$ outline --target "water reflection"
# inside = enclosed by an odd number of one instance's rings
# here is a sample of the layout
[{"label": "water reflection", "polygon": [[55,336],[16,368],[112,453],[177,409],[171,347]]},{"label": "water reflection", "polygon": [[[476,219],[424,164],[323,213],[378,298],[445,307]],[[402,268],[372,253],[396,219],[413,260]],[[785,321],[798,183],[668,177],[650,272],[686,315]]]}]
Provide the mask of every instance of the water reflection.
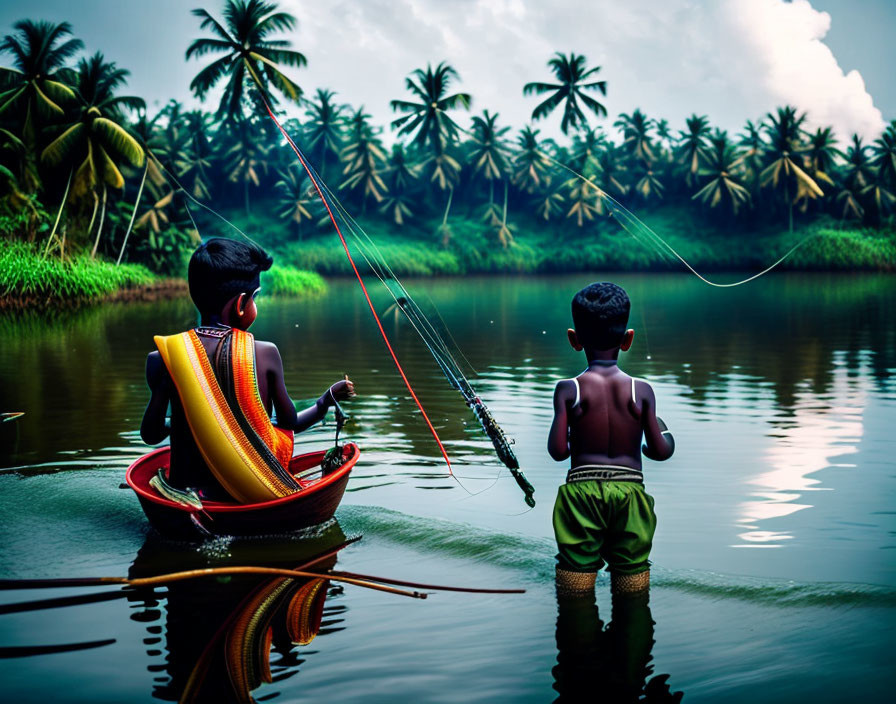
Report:
[{"label": "water reflection", "polygon": [[558,614],[556,631],[557,651],[557,665],[553,668],[554,688],[559,695],[555,701],[567,704],[602,701],[623,704],[630,702],[678,703],[682,700],[683,692],[673,692],[668,682],[669,674],[653,675],[652,650],[654,643],[654,625],[649,604],[649,593],[613,598],[610,624],[605,627],[599,615],[594,592],[580,596],[558,596]]},{"label": "water reflection", "polygon": [[821,479],[812,476],[821,470],[832,466],[855,467],[849,456],[856,454],[864,433],[863,414],[873,390],[867,366],[860,364],[850,367],[843,353],[834,354],[834,370],[828,391],[820,397],[807,389],[795,394],[792,411],[785,417],[772,419],[774,443],[765,450],[762,466],[764,470],[749,479],[748,484],[758,487],[739,508],[738,525],[742,542],[732,547],[778,548],[795,536],[786,527],[782,530],[763,528],[760,521],[773,521],[812,507],[806,495],[812,492],[826,490]]},{"label": "water reflection", "polygon": [[[264,689],[263,700],[279,695],[271,686],[295,676],[314,651],[307,648],[315,638],[343,629],[345,605],[325,603],[343,591],[323,578],[297,579],[281,577],[238,576],[194,579],[169,584],[163,597],[145,589],[130,593],[134,608],[131,618],[146,623],[146,636],[143,641],[150,663],[147,669],[156,675],[152,696],[163,701],[253,702],[255,690]],[[252,565],[292,569],[345,543],[345,535],[335,520],[316,535],[299,540],[269,539],[228,543],[211,541],[200,549],[172,544],[152,535],[140,550],[130,570],[130,579],[207,566]],[[325,572],[334,568],[338,558],[335,554],[314,565],[313,571]]]}]

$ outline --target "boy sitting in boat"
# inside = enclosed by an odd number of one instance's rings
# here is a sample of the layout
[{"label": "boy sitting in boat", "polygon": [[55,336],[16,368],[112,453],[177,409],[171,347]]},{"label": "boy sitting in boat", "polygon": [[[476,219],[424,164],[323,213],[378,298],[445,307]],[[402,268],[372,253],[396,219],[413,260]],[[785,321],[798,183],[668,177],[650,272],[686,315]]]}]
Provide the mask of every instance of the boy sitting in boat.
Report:
[{"label": "boy sitting in boat", "polygon": [[[301,487],[288,469],[293,452],[293,432],[300,432],[321,420],[336,402],[354,396],[354,386],[347,378],[330,386],[314,405],[298,413],[286,390],[281,356],[275,344],[254,339],[247,331],[258,315],[255,298],[260,290],[260,274],[271,267],[273,259],[257,245],[214,237],[200,246],[191,257],[188,270],[189,292],[201,318],[200,326],[178,335],[154,337],[158,349],[147,356],[146,375],[151,395],[141,426],[141,436],[147,444],[157,444],[170,435],[171,463],[167,481],[174,488],[195,490],[201,499],[234,499],[244,504],[265,501],[292,494]],[[165,418],[170,404],[170,422]]]},{"label": "boy sitting in boat", "polygon": [[568,329],[568,339],[573,349],[584,352],[589,366],[576,378],[559,381],[554,392],[554,418],[548,441],[548,452],[557,461],[572,458],[566,483],[559,488],[552,519],[558,548],[557,581],[559,594],[587,593],[593,589],[597,571],[608,564],[613,593],[638,592],[649,587],[649,555],[656,524],[653,498],[644,490],[641,457],[642,435],[646,442],[642,451],[648,458],[661,461],[673,456],[674,440],[662,420],[656,416],[656,399],[649,383],[622,373],[617,364],[619,352],[630,349],[635,332],[627,327],[631,301],[623,289],[613,283],[594,283],[579,291],[572,300],[573,329]]}]

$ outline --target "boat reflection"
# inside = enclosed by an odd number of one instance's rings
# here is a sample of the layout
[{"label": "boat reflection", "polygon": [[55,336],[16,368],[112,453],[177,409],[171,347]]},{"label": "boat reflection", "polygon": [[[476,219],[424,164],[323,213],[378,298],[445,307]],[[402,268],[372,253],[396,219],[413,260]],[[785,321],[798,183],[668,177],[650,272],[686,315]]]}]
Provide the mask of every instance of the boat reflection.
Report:
[{"label": "boat reflection", "polygon": [[649,593],[613,598],[610,624],[605,627],[600,618],[594,594],[583,596],[558,596],[558,614],[556,631],[557,663],[553,669],[554,687],[559,695],[555,701],[567,704],[582,702],[652,702],[675,703],[682,701],[683,693],[671,691],[667,674],[653,676],[652,649],[654,642],[654,623],[649,605]]},{"label": "boat reflection", "polygon": [[[293,677],[310,653],[304,650],[317,636],[340,630],[344,605],[326,605],[327,598],[341,593],[341,588],[322,578],[296,578],[243,575],[223,578],[201,578],[168,584],[166,595],[136,589],[129,598],[136,608],[132,618],[146,623],[145,645],[152,662],[147,669],[156,674],[153,697],[166,701],[193,702],[253,702],[257,688]],[[249,565],[292,569],[347,543],[340,525],[334,521],[314,535],[299,540],[273,539],[207,544],[200,551],[194,546],[178,546],[151,535],[140,550],[129,572],[129,578],[145,577],[174,571],[231,565]],[[335,553],[307,569],[324,572],[334,568],[338,557]],[[159,609],[159,598],[167,601],[165,608]]]}]

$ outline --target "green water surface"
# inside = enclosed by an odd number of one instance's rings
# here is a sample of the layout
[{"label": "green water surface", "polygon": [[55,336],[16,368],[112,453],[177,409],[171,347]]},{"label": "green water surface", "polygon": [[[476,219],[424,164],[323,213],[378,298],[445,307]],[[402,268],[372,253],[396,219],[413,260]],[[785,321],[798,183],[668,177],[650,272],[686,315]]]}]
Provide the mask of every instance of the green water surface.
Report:
[{"label": "green water surface", "polygon": [[[469,362],[469,378],[509,436],[539,501],[531,512],[468,411],[406,322],[384,314],[385,328],[452,459],[456,480],[448,476],[437,447],[393,368],[355,283],[335,280],[324,298],[305,302],[260,298],[256,336],[279,344],[292,397],[312,399],[348,371],[360,395],[346,407],[353,417],[345,431],[363,450],[335,524],[313,537],[183,545],[164,544],[151,535],[134,495],[120,486],[127,465],[146,450],[136,433],[147,397],[142,368],[154,334],[178,332],[196,322],[189,300],[106,306],[53,316],[21,315],[0,319],[0,411],[25,411],[22,419],[0,425],[0,578],[149,574],[185,566],[299,563],[316,549],[361,533],[364,539],[340,552],[338,569],[427,582],[526,588],[525,595],[432,594],[425,602],[331,584],[316,640],[296,646],[287,630],[285,606],[263,625],[271,627],[270,684],[250,675],[252,694],[259,701],[469,702],[552,701],[570,678],[593,683],[593,702],[641,695],[648,701],[730,702],[851,701],[891,698],[896,680],[891,659],[896,610],[896,312],[896,278],[884,276],[775,274],[735,289],[711,289],[690,276],[612,275],[632,297],[635,346],[620,360],[624,370],[650,381],[678,445],[674,458],[662,464],[645,460],[645,478],[659,516],[650,602],[611,607],[607,578],[599,578],[597,604],[557,604],[553,591],[552,500],[566,468],[550,460],[545,449],[553,384],[582,370],[584,359],[568,347],[569,299],[595,276],[475,278],[405,282],[427,311],[435,305]],[[237,579],[126,594],[108,588],[0,591],[0,681],[5,701],[177,701],[208,642],[260,582]],[[232,662],[217,652],[197,700],[239,701]],[[323,447],[333,440],[331,423],[297,437],[298,452]],[[16,606],[29,600],[111,593],[92,603]],[[384,312],[390,302],[376,291],[375,305]]]}]

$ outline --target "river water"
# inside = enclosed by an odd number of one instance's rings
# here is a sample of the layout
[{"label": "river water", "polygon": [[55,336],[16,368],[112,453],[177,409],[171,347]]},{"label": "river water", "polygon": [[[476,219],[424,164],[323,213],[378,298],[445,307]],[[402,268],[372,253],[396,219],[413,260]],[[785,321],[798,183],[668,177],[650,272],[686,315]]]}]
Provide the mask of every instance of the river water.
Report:
[{"label": "river water", "polygon": [[[439,452],[391,364],[355,283],[334,280],[327,295],[311,302],[260,298],[256,336],[279,344],[292,397],[314,398],[347,371],[359,389],[345,433],[363,449],[335,523],[304,538],[212,542],[198,546],[166,544],[151,534],[136,499],[121,483],[128,463],[147,450],[136,433],[147,396],[142,368],[154,334],[178,332],[195,322],[189,300],[106,306],[53,316],[19,316],[0,320],[0,411],[25,411],[21,419],[0,425],[0,578],[155,574],[180,567],[250,564],[294,565],[351,535],[364,537],[339,553],[338,569],[424,582],[527,589],[525,595],[432,594],[424,601],[332,584],[312,599],[306,585],[292,584],[278,597],[271,582],[233,578],[125,593],[108,588],[0,591],[0,680],[6,701],[128,702],[187,699],[364,702],[551,702],[568,682],[588,681],[596,701],[641,694],[649,701],[729,702],[850,701],[891,697],[896,681],[891,657],[896,610],[896,281],[893,277],[777,274],[735,289],[711,289],[688,275],[612,275],[631,294],[635,345],[620,361],[625,370],[653,383],[660,413],[676,436],[677,454],[665,464],[645,460],[645,478],[659,516],[649,601],[611,606],[607,576],[599,577],[596,604],[557,605],[553,588],[552,501],[565,470],[545,453],[553,385],[585,365],[565,340],[570,297],[594,276],[414,280],[406,285],[425,306],[435,305],[469,361],[471,381],[508,434],[537,496],[531,511],[470,414],[408,325],[390,313],[383,320],[410,378],[448,449],[457,479],[448,477]],[[333,441],[331,423],[298,436],[299,451],[322,448]],[[295,630],[305,623],[320,631],[311,642]],[[23,607],[22,602],[53,598],[63,602]],[[304,603],[313,616],[297,617]]]}]

